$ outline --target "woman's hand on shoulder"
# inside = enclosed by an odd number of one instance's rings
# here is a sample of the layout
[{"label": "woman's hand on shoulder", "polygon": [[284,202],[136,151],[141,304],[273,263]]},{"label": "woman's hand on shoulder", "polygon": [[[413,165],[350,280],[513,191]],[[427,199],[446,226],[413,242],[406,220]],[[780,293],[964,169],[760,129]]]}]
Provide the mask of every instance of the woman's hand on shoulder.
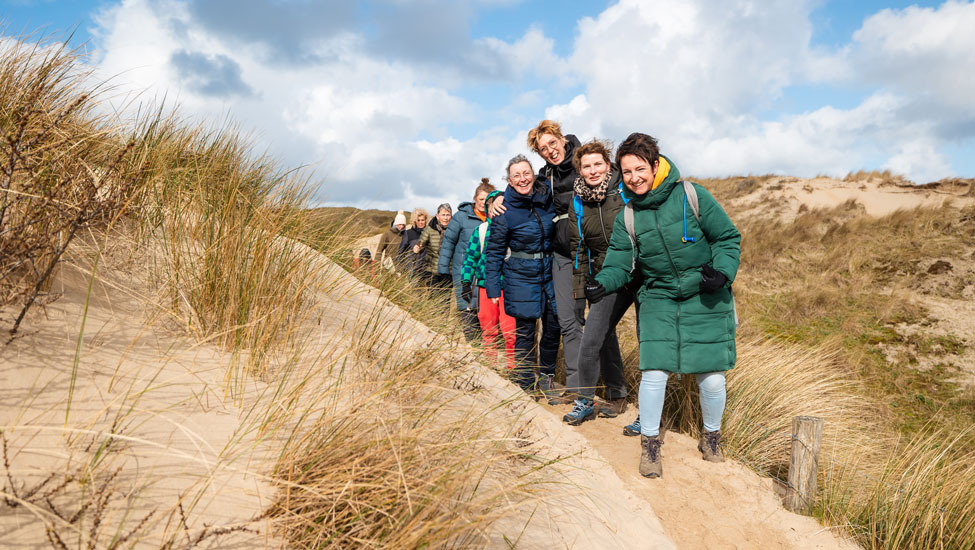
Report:
[{"label": "woman's hand on shoulder", "polygon": [[503,214],[506,210],[503,204],[504,196],[500,195],[495,198],[492,203],[488,210],[488,215],[493,218],[494,217]]}]

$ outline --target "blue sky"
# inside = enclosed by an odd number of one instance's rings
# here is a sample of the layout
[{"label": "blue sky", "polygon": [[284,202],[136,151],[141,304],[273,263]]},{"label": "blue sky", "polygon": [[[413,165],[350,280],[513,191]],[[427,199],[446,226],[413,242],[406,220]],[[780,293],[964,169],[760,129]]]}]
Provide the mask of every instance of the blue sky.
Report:
[{"label": "blue sky", "polygon": [[950,176],[975,177],[975,6],[970,2],[636,0],[539,2],[511,0],[370,0],[366,2],[281,0],[162,0],[88,1],[0,0],[7,37],[42,28],[55,33],[77,29],[71,43],[87,47],[86,63],[114,84],[112,104],[175,98],[186,118],[219,122],[228,115],[253,134],[256,144],[291,166],[310,166],[323,183],[317,197],[322,203],[403,208],[464,200],[483,175],[499,184],[507,158],[526,151],[525,133],[542,118],[553,118],[582,139],[607,138],[617,143],[631,131],[650,132],[687,175],[708,176],[777,173],[808,177],[820,174],[840,176],[855,170],[890,169],[921,183]]}]

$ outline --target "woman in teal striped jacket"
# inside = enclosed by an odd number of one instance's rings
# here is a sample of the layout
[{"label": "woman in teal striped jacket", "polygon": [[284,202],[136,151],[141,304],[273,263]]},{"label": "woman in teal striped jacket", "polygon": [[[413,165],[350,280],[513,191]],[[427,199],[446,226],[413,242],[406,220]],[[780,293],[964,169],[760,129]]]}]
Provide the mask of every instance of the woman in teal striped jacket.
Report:
[{"label": "woman in teal striped jacket", "polygon": [[[497,348],[496,343],[499,326],[505,344],[506,354],[506,363],[509,370],[515,368],[514,350],[515,340],[515,319],[504,312],[503,292],[496,305],[486,297],[484,286],[484,269],[485,263],[484,248],[490,233],[490,217],[474,231],[470,238],[462,270],[462,295],[467,302],[477,304],[477,314],[482,334],[482,343],[486,353],[493,363],[497,358]],[[493,190],[488,195],[485,202],[486,206],[490,205],[494,198],[503,194],[501,191]],[[473,301],[475,289],[477,293],[477,299]]]}]

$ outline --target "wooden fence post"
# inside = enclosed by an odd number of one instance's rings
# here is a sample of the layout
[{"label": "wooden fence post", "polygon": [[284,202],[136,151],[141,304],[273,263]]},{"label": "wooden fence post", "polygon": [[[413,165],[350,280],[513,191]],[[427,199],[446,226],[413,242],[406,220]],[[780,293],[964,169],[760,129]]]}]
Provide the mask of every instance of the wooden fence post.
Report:
[{"label": "wooden fence post", "polygon": [[822,418],[809,416],[798,416],[793,418],[792,431],[791,458],[788,476],[789,488],[785,503],[787,509],[793,512],[807,514],[811,512],[814,503],[817,487],[818,466],[824,420]]}]

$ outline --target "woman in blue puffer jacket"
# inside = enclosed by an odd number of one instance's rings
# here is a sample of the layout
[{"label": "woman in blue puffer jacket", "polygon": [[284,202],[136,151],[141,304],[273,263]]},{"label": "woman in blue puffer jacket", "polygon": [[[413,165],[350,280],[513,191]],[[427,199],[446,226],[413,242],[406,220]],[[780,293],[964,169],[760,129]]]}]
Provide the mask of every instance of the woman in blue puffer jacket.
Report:
[{"label": "woman in blue puffer jacket", "polygon": [[[516,381],[523,389],[530,392],[534,389],[546,394],[552,392],[560,332],[556,310],[552,274],[554,222],[554,212],[551,192],[547,186],[537,184],[530,162],[521,154],[509,161],[507,169],[508,186],[504,194],[505,212],[492,219],[492,226],[485,252],[485,295],[496,304],[503,291],[505,302],[505,311],[516,320],[515,338]],[[544,351],[539,358],[540,373],[536,383],[534,372],[535,334],[538,319],[544,323],[539,348]]]}]

